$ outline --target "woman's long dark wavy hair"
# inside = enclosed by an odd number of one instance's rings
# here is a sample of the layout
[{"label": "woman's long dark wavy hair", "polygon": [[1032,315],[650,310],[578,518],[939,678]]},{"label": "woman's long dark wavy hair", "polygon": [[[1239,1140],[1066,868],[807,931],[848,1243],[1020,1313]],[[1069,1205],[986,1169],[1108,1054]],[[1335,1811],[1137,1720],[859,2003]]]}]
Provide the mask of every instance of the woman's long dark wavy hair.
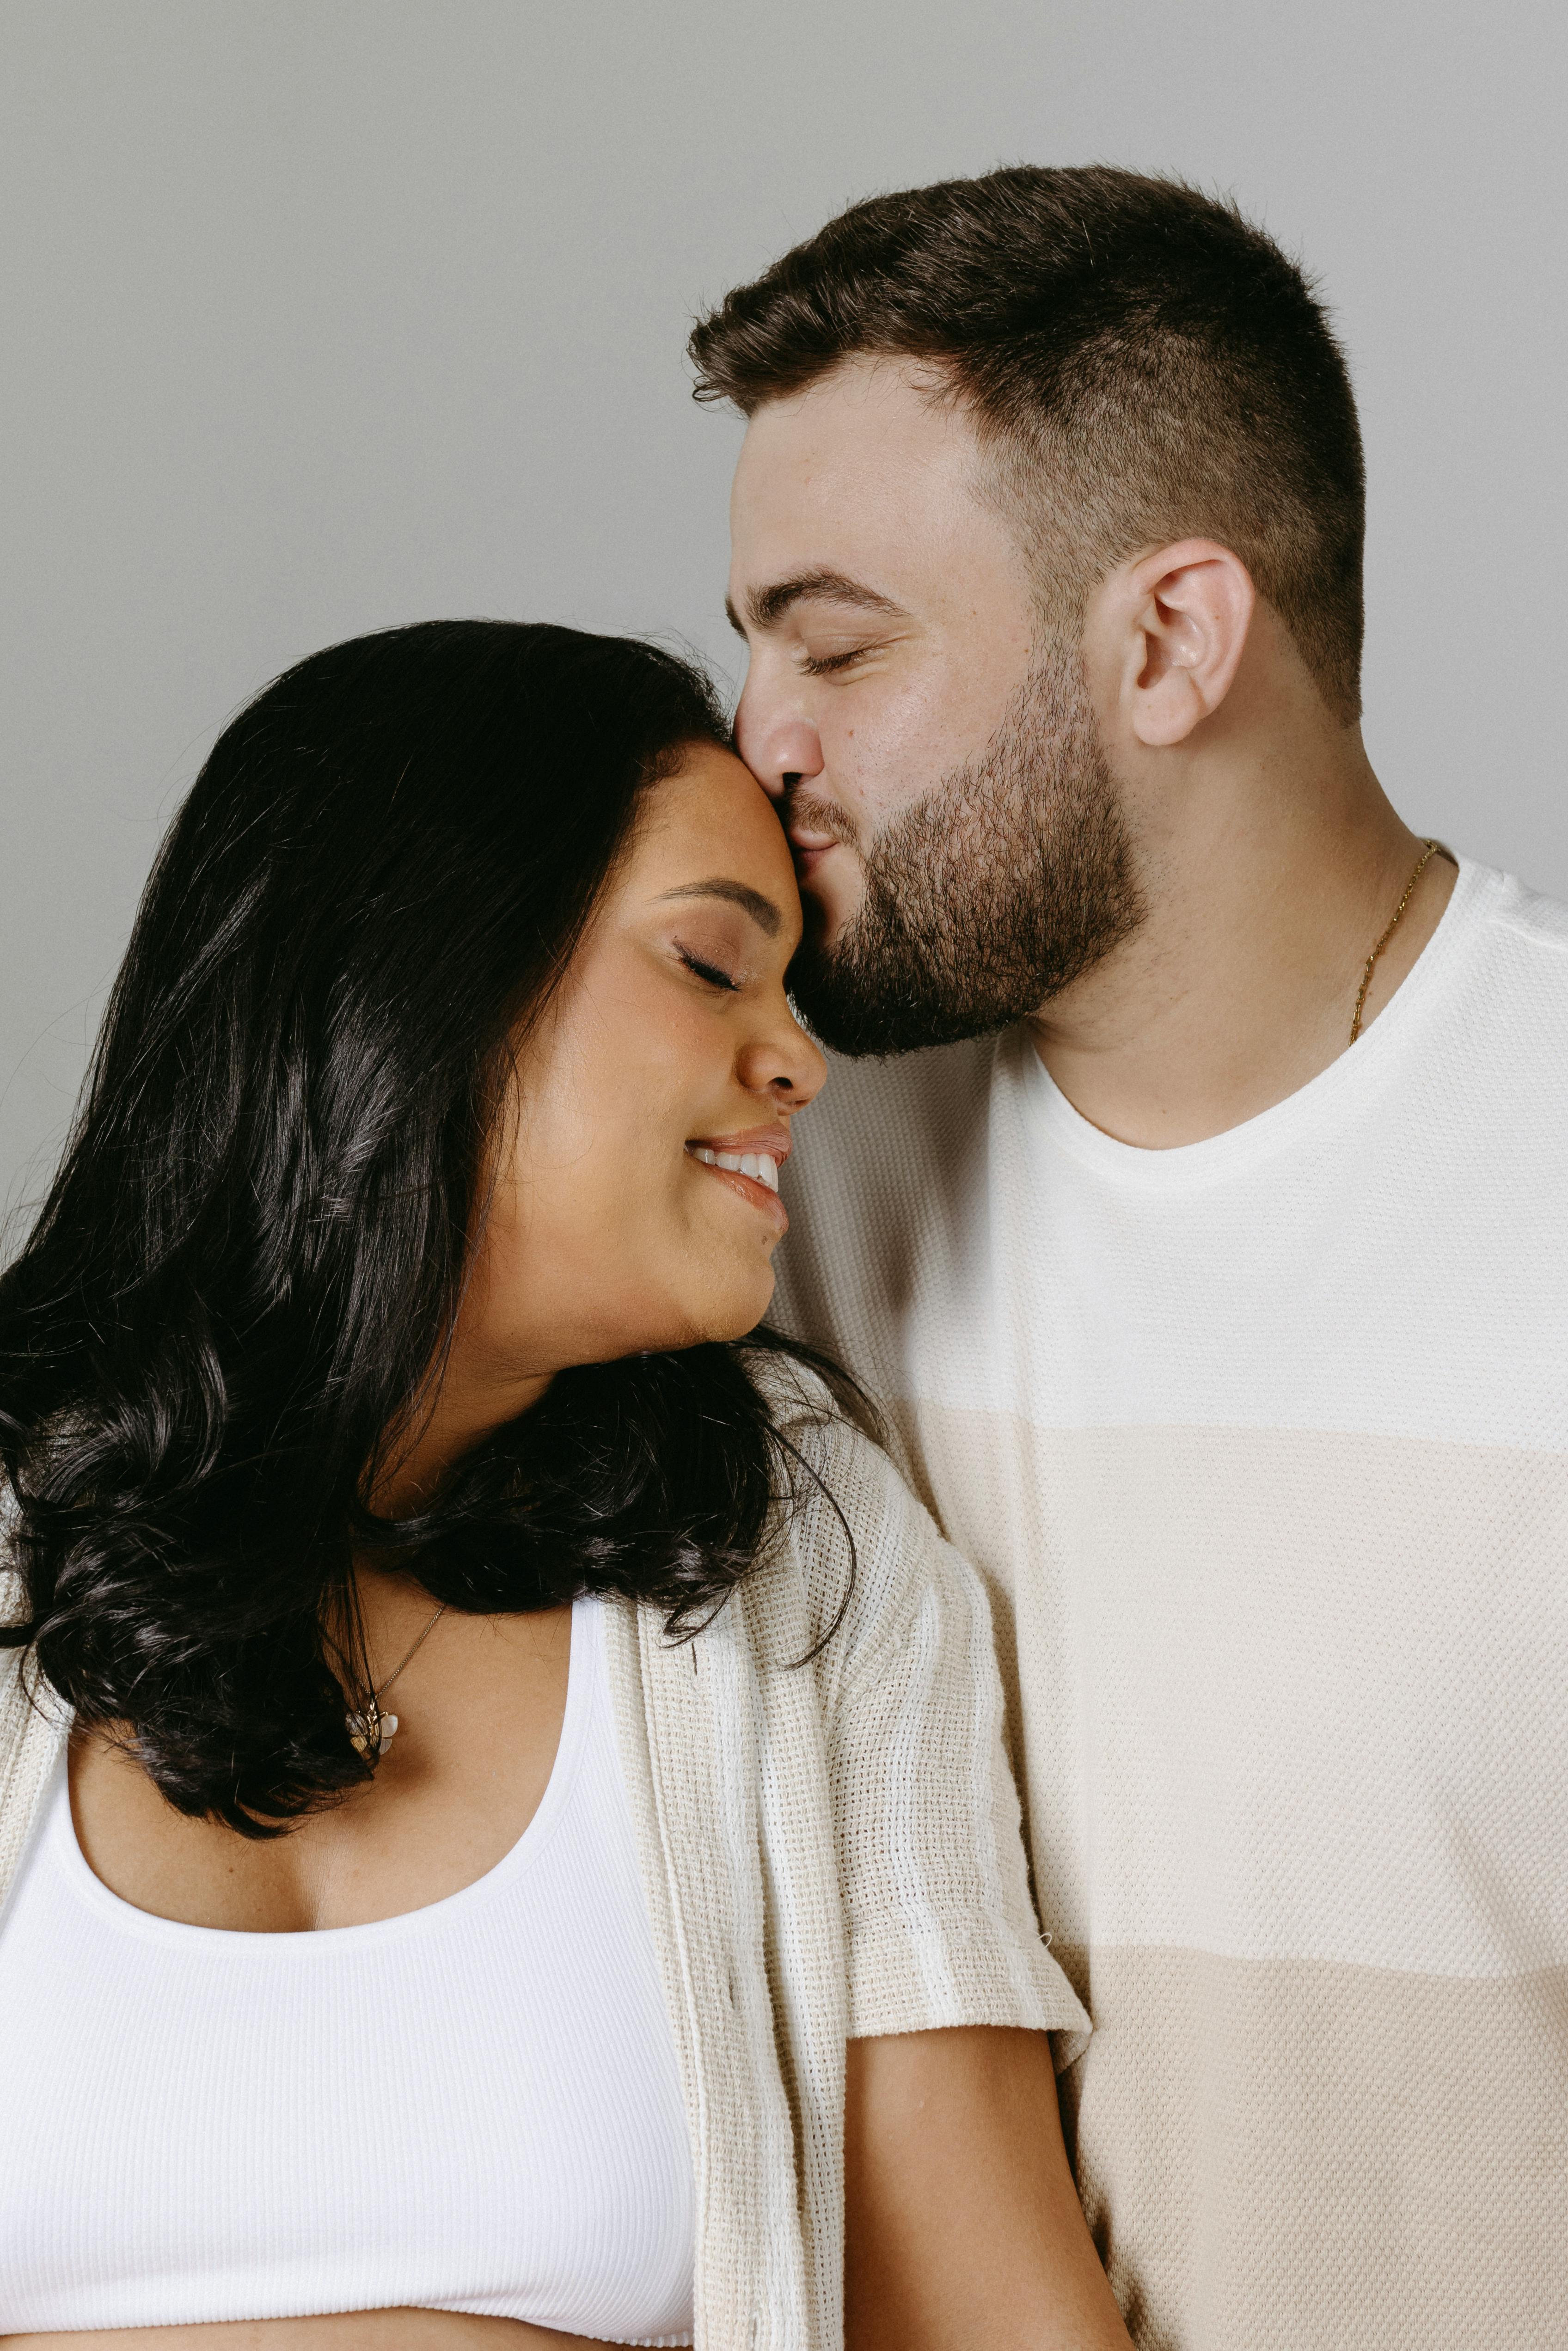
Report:
[{"label": "woman's long dark wavy hair", "polygon": [[392,1433],[417,1419],[450,1335],[478,1221],[487,1147],[515,1048],[568,962],[649,789],[695,744],[727,736],[709,687],[695,669],[645,644],[540,625],[444,621],[354,640],[305,660],[266,690],[222,735],[162,847],[111,997],[72,1141],[29,1241],[0,1281],[0,1452],[26,1612],[0,1639],[24,1647],[85,1725],[116,1725],[172,1805],[266,1836],[366,1776],[345,1724],[345,1678],[359,1682],[352,1554],[381,1550],[456,1609],[520,1613],[604,1592],[661,1603],[676,1635],[699,1627],[752,1563],[778,1485],[779,1445],[741,1352],[714,1343],[562,1373],[538,1405],[470,1454],[420,1516],[388,1522],[367,1504]]}]

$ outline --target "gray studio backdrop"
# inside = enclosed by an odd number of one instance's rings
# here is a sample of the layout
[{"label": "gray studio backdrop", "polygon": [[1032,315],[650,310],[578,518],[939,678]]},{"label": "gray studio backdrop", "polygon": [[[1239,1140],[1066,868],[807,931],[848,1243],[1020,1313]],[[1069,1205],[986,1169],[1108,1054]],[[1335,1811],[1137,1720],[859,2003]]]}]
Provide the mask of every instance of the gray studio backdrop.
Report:
[{"label": "gray studio backdrop", "polygon": [[0,1207],[34,1198],[50,1166],[159,831],[225,717],[285,663],[343,634],[437,613],[522,615],[684,638],[739,682],[720,610],[734,424],[690,403],[681,350],[691,314],[859,193],[1018,160],[1127,162],[1229,190],[1319,273],[1336,310],[1363,403],[1372,483],[1367,727],[1373,757],[1410,822],[1568,896],[1557,590],[1567,516],[1561,428],[1567,220],[1561,183],[1568,11],[1432,0],[1191,0],[1178,9],[1129,0],[5,0],[0,11],[0,381],[4,381],[5,616],[0,643]]}]

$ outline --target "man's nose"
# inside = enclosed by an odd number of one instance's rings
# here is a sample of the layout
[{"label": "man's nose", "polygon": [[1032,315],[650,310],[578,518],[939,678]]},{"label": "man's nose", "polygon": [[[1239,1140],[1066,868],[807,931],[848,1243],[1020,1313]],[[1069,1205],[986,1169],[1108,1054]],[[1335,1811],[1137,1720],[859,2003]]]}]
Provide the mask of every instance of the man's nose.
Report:
[{"label": "man's nose", "polygon": [[767,688],[757,685],[754,676],[748,678],[736,712],[735,738],[739,755],[770,796],[780,799],[798,781],[820,776],[824,763],[820,737],[811,721],[768,695]]}]

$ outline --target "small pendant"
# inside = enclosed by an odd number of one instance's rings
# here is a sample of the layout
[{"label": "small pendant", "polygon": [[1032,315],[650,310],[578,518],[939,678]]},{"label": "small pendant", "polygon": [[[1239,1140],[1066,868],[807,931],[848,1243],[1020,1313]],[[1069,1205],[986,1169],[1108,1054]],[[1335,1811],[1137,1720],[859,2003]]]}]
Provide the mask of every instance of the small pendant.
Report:
[{"label": "small pendant", "polygon": [[368,1759],[373,1747],[377,1759],[384,1755],[398,1729],[398,1718],[395,1714],[382,1713],[372,1699],[364,1713],[350,1713],[345,1718],[351,1742],[361,1755]]}]

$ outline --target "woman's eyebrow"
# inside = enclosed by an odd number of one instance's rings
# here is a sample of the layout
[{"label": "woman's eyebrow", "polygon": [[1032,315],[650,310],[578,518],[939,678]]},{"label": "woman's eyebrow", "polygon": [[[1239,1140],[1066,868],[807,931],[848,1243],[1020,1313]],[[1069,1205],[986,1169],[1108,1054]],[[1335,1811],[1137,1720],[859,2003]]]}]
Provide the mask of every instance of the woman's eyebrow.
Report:
[{"label": "woman's eyebrow", "polygon": [[702,882],[678,887],[660,894],[660,902],[674,899],[706,897],[717,898],[738,906],[749,915],[768,938],[776,937],[782,926],[782,914],[773,902],[762,893],[737,881],[722,878],[712,878]]}]

